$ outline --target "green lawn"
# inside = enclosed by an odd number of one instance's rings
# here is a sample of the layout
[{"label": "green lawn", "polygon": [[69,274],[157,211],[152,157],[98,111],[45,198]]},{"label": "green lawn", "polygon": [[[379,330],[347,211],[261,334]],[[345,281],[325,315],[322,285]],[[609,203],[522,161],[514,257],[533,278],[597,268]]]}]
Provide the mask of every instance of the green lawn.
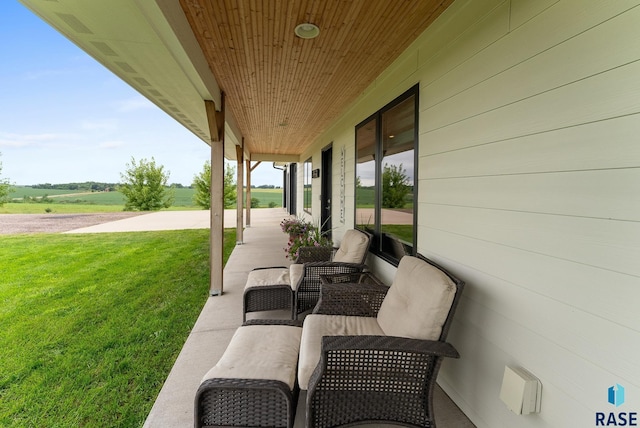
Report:
[{"label": "green lawn", "polygon": [[[2,274],[0,287],[0,427],[54,426],[59,427],[138,427],[142,425],[208,295],[209,275],[209,230],[182,230],[175,231],[105,234],[45,234],[0,236],[0,263]],[[235,243],[235,230],[226,230],[225,235],[225,262]]]}]

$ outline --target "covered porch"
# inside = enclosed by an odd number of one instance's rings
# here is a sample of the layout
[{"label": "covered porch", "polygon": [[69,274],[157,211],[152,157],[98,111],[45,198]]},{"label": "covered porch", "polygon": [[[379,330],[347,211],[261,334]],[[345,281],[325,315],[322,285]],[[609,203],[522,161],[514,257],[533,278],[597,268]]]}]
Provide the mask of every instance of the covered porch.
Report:
[{"label": "covered porch", "polygon": [[[287,235],[280,230],[279,223],[288,214],[278,207],[273,209],[260,209],[252,211],[252,226],[244,230],[244,244],[236,246],[224,269],[224,293],[220,296],[209,297],[191,333],[173,367],[145,423],[145,427],[179,428],[193,425],[194,395],[203,376],[218,360],[226,348],[234,332],[242,323],[242,301],[243,289],[249,272],[256,267],[289,265],[290,261],[286,259],[283,249],[286,245]],[[465,428],[474,426],[444,392],[438,387],[436,398],[434,403],[437,423],[439,428]],[[305,394],[302,390],[296,414],[295,428],[304,428],[305,408],[304,404]],[[289,311],[253,312],[248,318],[290,318]]]},{"label": "covered porch", "polygon": [[[617,414],[607,401],[607,390],[617,384],[627,389],[626,413],[640,409],[640,335],[637,302],[640,297],[640,154],[637,136],[640,131],[640,26],[640,1],[559,0],[301,1],[112,0],[108,2],[20,0],[67,37],[211,146],[212,181],[211,248],[212,297],[170,379],[146,425],[170,427],[175,416],[183,426],[193,411],[188,403],[170,405],[180,387],[193,392],[192,385],[180,384],[179,368],[194,364],[211,365],[240,321],[240,291],[247,272],[258,264],[282,264],[282,251],[251,260],[245,253],[262,244],[263,231],[279,248],[284,238],[276,226],[263,228],[254,217],[242,236],[242,216],[237,217],[239,247],[225,270],[221,266],[223,159],[237,161],[241,186],[243,165],[248,172],[258,160],[288,164],[285,179],[288,212],[308,215],[316,222],[330,216],[337,240],[349,229],[359,227],[375,231],[378,245],[368,259],[371,269],[388,284],[395,271],[391,233],[400,238],[403,250],[426,255],[464,279],[468,286],[449,339],[463,357],[445,364],[438,377],[441,386],[477,427],[593,426],[596,414]],[[517,416],[498,397],[506,365],[529,369],[543,384],[541,413]],[[409,183],[412,213],[410,226],[383,217],[385,178],[393,169]],[[301,24],[321,30],[316,39],[297,37],[293,30]],[[194,383],[200,373],[185,377]],[[168,419],[159,421],[161,409]]]}]

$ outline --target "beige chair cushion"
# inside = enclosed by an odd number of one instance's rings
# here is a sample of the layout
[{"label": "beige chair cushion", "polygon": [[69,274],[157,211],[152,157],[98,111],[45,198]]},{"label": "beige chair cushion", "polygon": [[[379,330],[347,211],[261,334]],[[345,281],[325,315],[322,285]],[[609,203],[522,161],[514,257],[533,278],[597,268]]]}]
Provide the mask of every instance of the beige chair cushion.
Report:
[{"label": "beige chair cushion", "polygon": [[406,256],[401,259],[393,282],[383,301],[377,317],[378,323],[386,335],[428,340],[438,340],[455,296],[456,288],[454,283],[446,274],[422,260],[415,257]]},{"label": "beige chair cushion", "polygon": [[377,323],[376,318],[370,317],[361,317],[337,315],[317,315],[311,314],[306,317],[304,321],[303,330],[300,348],[300,355],[298,363],[298,381],[301,389],[306,390],[311,376],[320,359],[321,345],[322,336],[370,335],[383,335],[384,333]]},{"label": "beige chair cushion", "polygon": [[204,376],[203,381],[208,379],[217,378],[265,379],[282,381],[287,384],[292,391],[294,387],[302,328],[297,327],[277,325],[258,325],[256,326],[245,326],[238,328],[223,355],[215,366]]},{"label": "beige chair cushion", "polygon": [[290,283],[292,290],[296,291],[304,272],[304,264],[292,264],[289,268]]},{"label": "beige chair cushion", "polygon": [[290,284],[290,280],[289,269],[285,268],[269,268],[267,269],[257,269],[250,272],[245,285],[245,289],[265,286],[283,284]]},{"label": "beige chair cushion", "polygon": [[357,230],[351,229],[345,232],[339,247],[334,256],[333,261],[348,263],[363,263],[369,243],[369,237],[365,234]]}]

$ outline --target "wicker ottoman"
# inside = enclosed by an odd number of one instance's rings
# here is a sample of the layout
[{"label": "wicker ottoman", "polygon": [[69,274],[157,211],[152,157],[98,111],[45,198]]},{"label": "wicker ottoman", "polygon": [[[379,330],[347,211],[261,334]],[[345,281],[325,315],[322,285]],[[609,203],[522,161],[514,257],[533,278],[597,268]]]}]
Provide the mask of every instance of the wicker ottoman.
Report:
[{"label": "wicker ottoman", "polygon": [[243,297],[243,322],[246,321],[246,313],[251,312],[284,309],[290,309],[292,312],[292,319],[294,318],[293,311],[294,292],[291,286],[289,272],[289,268],[283,267],[275,267],[273,268],[262,268],[256,269],[250,272],[245,286]]},{"label": "wicker ottoman", "polygon": [[195,427],[223,426],[228,427],[272,427],[293,428],[298,392],[296,373],[301,334],[301,322],[283,320],[277,325],[261,325],[257,322],[253,325],[244,325],[237,330],[220,360],[204,377],[197,392],[195,402]]}]

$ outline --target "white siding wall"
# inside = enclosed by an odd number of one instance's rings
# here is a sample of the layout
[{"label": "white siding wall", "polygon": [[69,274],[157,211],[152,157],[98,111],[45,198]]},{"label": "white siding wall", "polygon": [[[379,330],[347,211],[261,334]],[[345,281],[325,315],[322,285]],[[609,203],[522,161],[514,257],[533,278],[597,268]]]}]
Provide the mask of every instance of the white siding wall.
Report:
[{"label": "white siding wall", "polygon": [[[446,362],[439,378],[442,386],[478,427],[595,427],[595,413],[616,410],[607,403],[606,388],[618,382],[627,388],[627,401],[621,411],[640,412],[640,120],[640,8],[637,1],[551,0],[469,1],[457,0],[361,97],[319,140],[314,152],[333,140],[335,155],[346,146],[346,224],[336,234],[354,225],[354,126],[419,81],[420,85],[419,206],[418,251],[444,264],[469,284],[449,338],[459,350],[463,358]],[[542,412],[538,415],[515,416],[498,399],[505,364],[522,365],[540,378],[543,384]],[[384,278],[392,278],[393,270],[374,260]],[[334,156],[334,183],[340,183],[338,157]],[[338,201],[339,189],[335,184],[333,200]]]}]

